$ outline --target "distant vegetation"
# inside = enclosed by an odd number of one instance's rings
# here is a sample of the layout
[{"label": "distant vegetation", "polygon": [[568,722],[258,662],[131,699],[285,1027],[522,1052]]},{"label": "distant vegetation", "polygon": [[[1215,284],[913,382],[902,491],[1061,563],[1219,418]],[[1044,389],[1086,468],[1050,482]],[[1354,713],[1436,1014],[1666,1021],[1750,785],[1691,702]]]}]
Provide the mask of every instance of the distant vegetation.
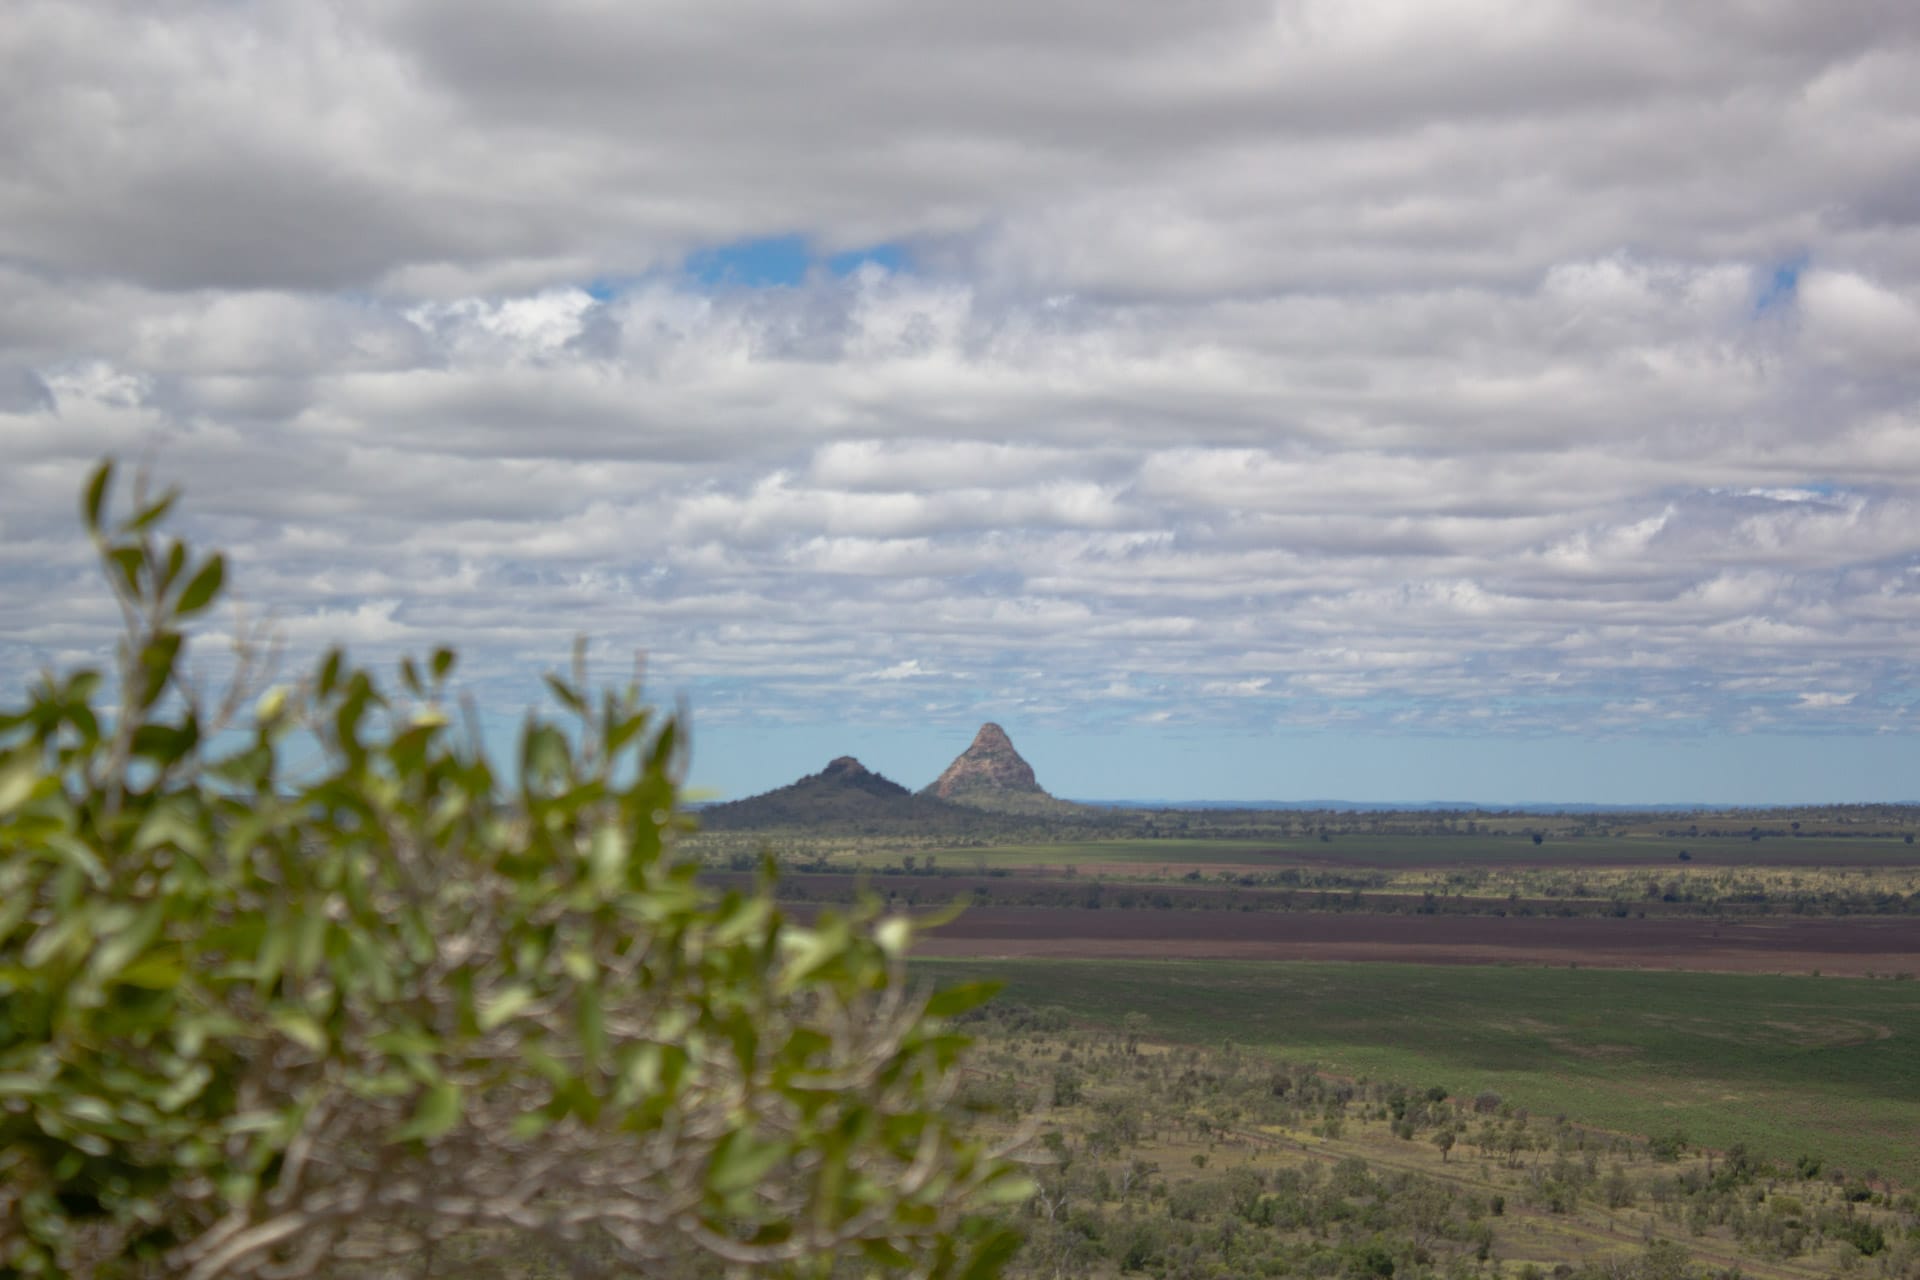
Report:
[{"label": "distant vegetation", "polygon": [[925,970],[943,981],[1005,980],[1004,1000],[1067,1008],[1079,1022],[1118,1029],[1140,1014],[1166,1039],[1201,1046],[1227,1041],[1340,1074],[1412,1083],[1441,1081],[1465,1096],[1491,1089],[1519,1106],[1619,1132],[1652,1135],[1682,1127],[1694,1141],[1724,1149],[1737,1144],[1786,1162],[1807,1151],[1853,1172],[1920,1186],[1920,1053],[1920,982],[1558,968],[1047,959],[922,961]]},{"label": "distant vegetation", "polygon": [[[1842,1167],[1774,1132],[1764,1150],[1693,1129],[1694,1112],[1662,1113],[1644,1137],[1571,1123],[1554,1109],[1495,1087],[1462,1062],[1405,1057],[1394,1072],[1314,1069],[1316,1007],[1282,1004],[1246,1043],[1234,1031],[1252,1006],[1212,1007],[1203,1036],[1194,985],[1181,984],[1176,999],[1136,967],[1116,974],[1097,996],[1084,985],[1094,966],[1077,966],[1061,983],[1053,971],[1019,972],[1006,996],[977,1012],[969,1028],[986,1036],[965,1099],[1004,1126],[1037,1107],[1048,1123],[1015,1273],[1026,1276],[1227,1278],[1277,1276],[1603,1280],[1810,1280],[1837,1275],[1909,1277],[1920,1273],[1920,1200],[1857,1159]],[[1649,1090],[1687,1097],[1710,1085],[1706,1053],[1650,1060]],[[1266,1032],[1293,1020],[1308,1030],[1306,1043]],[[1144,981],[1151,994],[1127,1007],[1126,987]],[[1363,1002],[1360,986],[1319,995]],[[1490,1009],[1515,993],[1494,989],[1484,999]],[[1818,1090],[1810,1070],[1792,1088]],[[1335,1018],[1364,1016],[1342,1003]],[[1465,1019],[1485,1026],[1492,1012]]]}]

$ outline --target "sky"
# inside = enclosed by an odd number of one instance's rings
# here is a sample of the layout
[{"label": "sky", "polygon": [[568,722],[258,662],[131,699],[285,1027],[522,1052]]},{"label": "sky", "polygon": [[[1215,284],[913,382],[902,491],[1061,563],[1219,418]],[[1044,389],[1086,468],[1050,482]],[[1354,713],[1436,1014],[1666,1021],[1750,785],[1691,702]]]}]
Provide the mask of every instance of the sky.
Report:
[{"label": "sky", "polygon": [[[985,719],[1002,723],[1054,793],[1091,798],[1777,803],[1920,799],[1920,9],[1905,0],[1273,1],[698,0],[694,2],[12,0],[0,29],[0,703],[34,674],[110,654],[115,621],[74,514],[85,472],[109,453],[185,490],[184,531],[230,552],[239,606],[278,630],[291,676],[331,642],[376,665],[451,642],[491,725],[514,724],[581,634],[608,680],[644,651],[651,694],[691,708],[696,788],[732,797],[782,784],[844,752],[912,787],[929,782]],[[195,642],[196,660],[217,671],[234,620],[222,612]]]}]

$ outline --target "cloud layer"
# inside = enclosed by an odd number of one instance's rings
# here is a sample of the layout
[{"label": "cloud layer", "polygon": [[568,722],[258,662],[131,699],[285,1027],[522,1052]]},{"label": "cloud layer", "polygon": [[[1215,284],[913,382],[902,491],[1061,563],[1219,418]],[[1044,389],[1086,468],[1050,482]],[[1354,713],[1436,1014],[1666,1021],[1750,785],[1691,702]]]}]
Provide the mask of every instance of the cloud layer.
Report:
[{"label": "cloud layer", "polygon": [[[0,679],[100,652],[112,633],[69,513],[89,461],[112,451],[187,485],[196,531],[236,550],[240,595],[300,652],[343,639],[370,658],[456,639],[483,694],[511,702],[584,631],[606,657],[646,649],[658,684],[690,690],[702,723],[969,725],[984,713],[1071,733],[1163,722],[1259,731],[1333,725],[1383,732],[1620,735],[1913,732],[1920,567],[1920,43],[1920,17],[1906,4],[1295,3],[1035,7],[1001,16],[964,4],[510,5],[427,2],[270,7],[27,3],[0,28]],[[727,269],[768,237],[798,237],[817,265],[771,284]]]}]

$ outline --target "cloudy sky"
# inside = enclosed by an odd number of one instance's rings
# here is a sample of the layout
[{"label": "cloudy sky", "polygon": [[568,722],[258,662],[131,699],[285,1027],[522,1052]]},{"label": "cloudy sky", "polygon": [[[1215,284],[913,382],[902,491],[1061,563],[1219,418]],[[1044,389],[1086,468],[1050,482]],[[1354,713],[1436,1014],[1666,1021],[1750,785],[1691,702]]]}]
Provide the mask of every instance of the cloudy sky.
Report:
[{"label": "cloudy sky", "polygon": [[1003,722],[1055,792],[1077,796],[1625,801],[1920,798],[1920,10],[1906,0],[1038,2],[295,0],[12,0],[0,29],[0,689],[107,650],[112,620],[78,535],[74,496],[91,461],[112,452],[186,488],[191,531],[233,552],[238,597],[301,657],[337,640],[371,662],[453,640],[475,695],[508,724],[582,632],[609,677],[646,650],[654,693],[692,704],[696,783],[733,796],[780,784],[846,750],[911,786],[927,782],[985,718]]}]

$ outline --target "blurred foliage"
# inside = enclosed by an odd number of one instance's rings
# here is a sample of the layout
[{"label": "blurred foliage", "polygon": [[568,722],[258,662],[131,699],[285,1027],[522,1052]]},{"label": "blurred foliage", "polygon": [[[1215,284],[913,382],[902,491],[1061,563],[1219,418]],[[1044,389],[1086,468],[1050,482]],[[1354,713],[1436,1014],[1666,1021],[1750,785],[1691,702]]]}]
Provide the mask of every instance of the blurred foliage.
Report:
[{"label": "blurred foliage", "polygon": [[553,1252],[631,1267],[678,1259],[699,1270],[823,1276],[850,1258],[864,1271],[932,1276],[996,1275],[1018,1240],[983,1211],[1030,1194],[1021,1169],[964,1127],[950,1103],[966,1038],[947,1024],[986,991],[915,995],[903,975],[914,926],[868,901],[797,927],[774,906],[770,871],[750,890],[704,889],[674,847],[684,724],[642,706],[637,688],[594,693],[581,670],[548,680],[563,721],[529,717],[508,772],[446,710],[454,652],[403,662],[392,686],[331,651],[306,680],[261,691],[259,645],[241,642],[238,671],[216,705],[187,676],[187,627],[219,600],[226,563],[161,535],[172,494],[110,517],[110,464],[86,488],[83,512],[125,624],[114,681],[95,669],[43,677],[0,721],[0,1276],[305,1275],[321,1262],[411,1253],[457,1233],[507,1228]]}]

